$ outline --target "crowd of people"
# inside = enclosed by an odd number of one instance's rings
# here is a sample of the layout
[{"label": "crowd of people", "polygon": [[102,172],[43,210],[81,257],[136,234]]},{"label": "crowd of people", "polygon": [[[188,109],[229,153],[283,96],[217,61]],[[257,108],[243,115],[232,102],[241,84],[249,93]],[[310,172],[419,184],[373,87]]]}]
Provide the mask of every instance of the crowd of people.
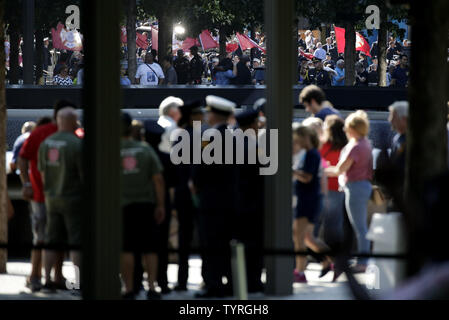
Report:
[{"label": "crowd of people", "polygon": [[[263,253],[264,178],[259,173],[261,163],[229,164],[224,160],[228,151],[223,145],[222,164],[174,164],[169,157],[177,143],[170,137],[175,129],[182,128],[192,137],[194,133],[194,121],[201,122],[201,130],[215,127],[224,139],[226,130],[239,128],[250,133],[247,137],[255,144],[245,143],[245,159],[248,159],[251,146],[262,147],[257,141],[263,135],[265,126],[265,100],[256,101],[255,106],[234,115],[236,104],[217,96],[208,96],[204,102],[185,103],[181,98],[168,97],[159,105],[159,119],[142,122],[132,119],[128,113],[122,113],[123,130],[121,143],[123,252],[121,262],[124,299],[133,299],[143,288],[143,271],[147,273],[148,299],[160,299],[161,295],[170,293],[167,277],[170,220],[176,217],[179,223],[178,283],[174,290],[187,291],[189,271],[188,262],[195,229],[200,242],[204,291],[196,295],[200,298],[232,296],[231,255],[229,245],[231,238],[243,242],[246,250],[248,292],[263,292],[261,278],[263,267]],[[357,252],[370,253],[370,243],[366,238],[368,226],[367,206],[372,194],[373,168],[372,146],[367,137],[369,132],[369,120],[365,111],[356,111],[344,119],[326,98],[322,89],[311,84],[302,90],[299,101],[312,116],[299,123],[293,123],[293,212],[292,237],[295,250],[308,250],[312,256],[333,249],[341,243],[344,236],[344,222],[348,220],[357,242]],[[17,140],[12,168],[19,169],[23,187],[23,198],[31,202],[31,217],[34,245],[47,245],[45,250],[32,250],[32,272],[26,283],[32,291],[66,289],[66,283],[61,271],[66,247],[71,245],[71,258],[75,266],[80,267],[81,254],[77,249],[81,242],[81,213],[83,209],[82,192],[85,179],[82,167],[82,140],[84,133],[78,118],[75,104],[62,100],[55,106],[53,118],[42,118],[35,124],[28,121],[24,126],[23,133]],[[398,102],[390,107],[390,121],[397,134],[392,144],[391,161],[397,166],[395,170],[403,173],[405,166],[405,137],[408,109],[408,102]],[[307,283],[305,272],[309,258],[297,255],[293,282]],[[321,277],[334,270],[334,282],[342,272],[334,268],[334,257],[318,258],[322,265]],[[353,267],[354,272],[364,272],[367,264],[366,259],[359,259]],[[43,265],[45,272],[45,284],[41,283]],[[190,157],[194,157],[195,148],[192,143]],[[205,149],[208,144],[203,142],[200,148]]]},{"label": "crowd of people", "polygon": [[[314,37],[312,31],[307,30],[304,35],[299,34],[299,39],[298,46],[299,50],[298,61],[298,83],[305,85],[315,84],[321,86],[345,86],[345,72],[344,53],[338,53],[337,43],[334,30],[332,31],[330,37],[326,38],[326,42],[324,45]],[[405,38],[401,44],[397,39],[390,37],[387,50],[386,57],[387,70],[385,79],[387,87],[408,87],[409,70],[408,65],[410,55],[410,42]],[[379,83],[379,75],[378,71],[379,61],[379,53],[378,40],[371,45],[370,56],[361,51],[357,53],[355,64],[355,86],[377,86]]]},{"label": "crowd of people", "polygon": [[[211,297],[231,295],[230,252],[228,241],[232,238],[240,239],[250,248],[260,246],[263,235],[262,227],[254,221],[262,209],[263,181],[258,174],[257,165],[236,166],[204,165],[174,165],[170,159],[171,144],[170,135],[175,128],[183,128],[193,134],[193,121],[200,121],[203,125],[225,130],[229,119],[234,116],[235,104],[219,97],[207,96],[206,103],[208,109],[205,121],[201,102],[186,104],[180,98],[168,97],[159,106],[160,117],[157,121],[149,120],[140,124],[125,113],[122,114],[123,129],[121,142],[123,255],[121,261],[121,273],[125,299],[132,298],[142,289],[143,272],[147,272],[149,289],[147,295],[149,299],[160,299],[160,295],[170,292],[167,279],[169,229],[171,218],[176,216],[179,222],[179,261],[178,284],[174,290],[183,291],[187,290],[189,250],[192,244],[194,229],[198,229],[201,247],[205,250],[202,256],[205,291],[198,297]],[[23,198],[31,202],[31,218],[34,244],[47,246],[44,250],[36,249],[32,251],[32,270],[26,285],[33,291],[46,290],[50,292],[66,289],[66,282],[61,271],[67,244],[70,248],[70,256],[75,266],[81,268],[79,247],[81,243],[81,220],[83,187],[85,179],[82,167],[82,139],[84,133],[77,115],[75,105],[66,101],[61,101],[55,106],[53,119],[43,118],[36,123],[27,123],[24,127],[23,134],[17,141],[15,151],[18,155],[13,167],[20,170]],[[249,290],[261,291],[262,256],[249,253]],[[241,128],[259,130],[259,108],[236,116],[234,123]],[[244,223],[236,228],[229,223],[229,214],[239,215]],[[222,282],[222,276],[227,276],[229,283],[225,288]],[[224,251],[219,255],[209,252],[218,248]],[[224,199],[222,194],[236,194],[230,199]],[[43,265],[45,284],[41,283]],[[160,289],[160,293],[155,291],[156,282]],[[141,267],[140,261],[144,261],[145,271]],[[211,176],[218,177],[212,181]]]},{"label": "crowd of people", "polygon": [[[177,50],[174,56],[159,56],[157,51],[150,47],[146,50],[139,48],[136,53],[138,71],[134,79],[129,76],[126,62],[122,62],[121,84],[125,86],[135,84],[152,86],[157,85],[197,85],[202,84],[225,85],[265,85],[265,68],[266,54],[257,48],[242,51],[240,47],[224,56],[220,56],[216,50],[209,50],[205,53],[196,46],[192,46],[187,53],[182,49]],[[297,84],[302,85],[314,84],[320,86],[345,86],[345,78],[344,53],[338,53],[335,31],[331,31],[329,36],[322,42],[315,38],[311,30],[307,30],[303,35],[300,31],[298,37],[298,57]],[[52,79],[52,84],[61,86],[82,85],[84,68],[82,51],[64,51],[50,50],[49,38],[45,38],[44,43],[43,63],[44,79]],[[387,67],[386,78],[386,86],[403,87],[408,86],[410,49],[410,41],[406,39],[401,42],[391,36],[387,45],[386,60]],[[370,56],[361,51],[356,53],[355,70],[355,86],[377,86],[379,82],[378,65],[379,48],[377,40],[371,44]],[[256,32],[255,43],[264,47],[264,37]]]}]

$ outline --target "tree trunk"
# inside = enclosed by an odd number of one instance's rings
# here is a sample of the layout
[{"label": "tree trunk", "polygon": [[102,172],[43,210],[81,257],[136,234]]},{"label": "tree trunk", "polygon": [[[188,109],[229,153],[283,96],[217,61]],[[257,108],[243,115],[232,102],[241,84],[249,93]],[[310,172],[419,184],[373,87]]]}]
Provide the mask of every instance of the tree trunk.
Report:
[{"label": "tree trunk", "polygon": [[19,78],[19,44],[20,38],[19,27],[16,25],[11,25],[9,26],[10,32],[10,71],[9,75],[10,79],[10,84],[18,84]]},{"label": "tree trunk", "polygon": [[[408,262],[408,272],[409,276],[417,273],[426,261],[435,250],[446,250],[445,243],[436,243],[433,237],[442,236],[435,232],[436,226],[435,221],[429,220],[439,214],[447,214],[447,212],[427,212],[424,207],[424,197],[425,185],[430,179],[439,175],[447,170],[447,89],[449,85],[447,74],[448,70],[447,57],[449,22],[446,15],[449,10],[449,2],[445,0],[436,0],[432,1],[411,1],[413,27],[409,95],[410,102],[409,123],[407,135],[407,162],[405,188],[405,202],[407,206],[406,220],[408,235],[408,252],[412,253]],[[431,77],[429,77],[429,70],[434,70]],[[424,230],[423,226],[429,226],[428,230]]]},{"label": "tree trunk", "polygon": [[220,61],[225,58],[227,53],[226,50],[227,34],[225,30],[226,29],[222,27],[219,31],[219,53]]},{"label": "tree trunk", "polygon": [[41,81],[41,79],[43,75],[43,46],[44,48],[43,41],[44,37],[43,35],[43,31],[39,26],[36,30],[35,35],[36,40],[35,49],[35,63],[36,67],[35,76],[35,83],[38,84],[43,84],[43,78]]},{"label": "tree trunk", "polygon": [[[8,224],[7,217],[7,204],[6,167],[6,162],[5,158],[6,150],[6,121],[7,115],[6,111],[5,90],[5,73],[0,71],[0,243],[7,243],[8,239],[8,232],[7,228]],[[5,2],[4,0],[0,0],[0,70],[5,70],[5,53],[4,44],[5,40],[4,31],[4,10]],[[6,249],[0,249],[0,274],[6,273],[7,251]]]},{"label": "tree trunk", "polygon": [[159,27],[158,42],[158,59],[160,63],[164,57],[168,55],[171,56],[173,55],[172,50],[173,28],[172,18],[166,13],[164,11],[158,18]]},{"label": "tree trunk", "polygon": [[379,87],[386,87],[387,85],[386,81],[387,65],[386,57],[387,45],[387,35],[388,31],[387,26],[387,8],[382,8],[380,11],[380,20],[381,18],[380,28],[378,32],[378,71],[379,81],[378,83]]},{"label": "tree trunk", "polygon": [[136,0],[128,0],[126,5],[127,25],[126,30],[127,28],[127,41],[128,63],[128,76],[131,81],[134,82],[137,69],[136,46],[136,23],[137,13]]},{"label": "tree trunk", "polygon": [[345,64],[345,86],[353,86],[355,83],[355,68],[356,52],[355,48],[356,38],[354,26],[351,22],[347,22],[345,29],[345,51],[344,55],[345,59],[344,58]]}]

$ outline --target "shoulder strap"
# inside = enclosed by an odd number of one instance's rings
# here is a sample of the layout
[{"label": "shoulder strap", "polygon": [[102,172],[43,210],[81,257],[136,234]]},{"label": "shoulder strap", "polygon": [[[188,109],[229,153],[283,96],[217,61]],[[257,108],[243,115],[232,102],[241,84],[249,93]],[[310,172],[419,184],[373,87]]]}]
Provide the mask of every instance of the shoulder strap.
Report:
[{"label": "shoulder strap", "polygon": [[156,76],[159,80],[159,76],[158,75],[154,70],[149,64],[146,64]]}]

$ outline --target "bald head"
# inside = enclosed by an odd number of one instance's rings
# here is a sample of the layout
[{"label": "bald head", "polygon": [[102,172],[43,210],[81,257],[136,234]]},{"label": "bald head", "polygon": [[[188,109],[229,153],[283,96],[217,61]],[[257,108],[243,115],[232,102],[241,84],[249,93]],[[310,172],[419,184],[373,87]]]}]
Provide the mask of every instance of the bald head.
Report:
[{"label": "bald head", "polygon": [[74,132],[76,130],[77,126],[77,122],[78,118],[74,108],[68,107],[67,107],[60,110],[57,115],[57,121],[58,131],[70,132]]}]

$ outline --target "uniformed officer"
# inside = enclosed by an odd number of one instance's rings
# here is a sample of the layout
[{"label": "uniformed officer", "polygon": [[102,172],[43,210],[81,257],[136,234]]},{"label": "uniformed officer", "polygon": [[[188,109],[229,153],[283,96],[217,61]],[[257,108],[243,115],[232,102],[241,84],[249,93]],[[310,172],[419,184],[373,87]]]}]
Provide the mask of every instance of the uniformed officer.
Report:
[{"label": "uniformed officer", "polygon": [[174,97],[168,97],[162,101],[159,107],[159,112],[160,116],[157,123],[166,130],[162,137],[162,141],[157,151],[158,156],[161,161],[164,168],[163,176],[165,181],[166,193],[165,199],[166,213],[165,219],[159,227],[159,233],[161,245],[159,256],[159,262],[158,283],[162,294],[169,294],[171,290],[168,286],[167,271],[168,273],[168,253],[170,230],[172,212],[174,208],[174,193],[176,169],[170,159],[170,152],[172,144],[170,140],[171,133],[177,129],[177,122],[181,116],[180,114],[179,107],[185,104],[182,99]]},{"label": "uniformed officer", "polygon": [[[261,279],[263,260],[262,250],[263,246],[264,204],[264,180],[262,175],[260,175],[260,165],[257,160],[258,145],[257,147],[258,125],[259,109],[251,109],[237,115],[236,119],[240,129],[247,134],[248,138],[244,140],[244,152],[245,150],[244,164],[237,166],[237,211],[238,230],[236,234],[237,239],[243,243],[245,247],[245,256],[247,273],[248,291],[251,293],[264,291]],[[249,155],[252,151],[256,156],[256,164],[250,164],[249,159]]]},{"label": "uniformed officer", "polygon": [[312,60],[314,64],[315,68],[309,70],[307,78],[305,80],[305,84],[310,85],[310,84],[314,84],[320,86],[330,86],[331,82],[329,74],[326,70],[323,69],[323,64],[321,60],[315,57]]},{"label": "uniformed officer", "polygon": [[[201,246],[204,250],[202,257],[202,274],[205,284],[205,291],[196,296],[200,298],[211,297],[222,297],[232,293],[232,288],[230,254],[230,241],[233,235],[231,230],[235,224],[235,201],[236,171],[234,165],[225,164],[225,154],[231,150],[226,150],[224,141],[229,117],[234,113],[235,103],[216,96],[206,96],[207,123],[210,127],[216,129],[222,140],[222,164],[202,164],[193,166],[193,177],[194,191],[199,197],[200,209],[199,207],[200,238]],[[222,277],[226,277],[228,282],[226,286],[222,283]],[[212,136],[211,141],[216,139]]]},{"label": "uniformed officer", "polygon": [[[190,164],[180,164],[176,166],[175,205],[179,226],[179,231],[178,235],[179,243],[179,254],[178,283],[174,290],[179,291],[186,291],[187,287],[188,273],[189,269],[188,260],[194,232],[194,222],[197,218],[197,209],[193,201],[189,185],[191,179],[192,163],[192,157],[193,148],[191,143],[190,150]],[[178,127],[185,129],[189,134],[191,142],[193,138],[193,121],[203,122],[202,102],[200,100],[180,107],[181,114],[181,118],[178,123]]]},{"label": "uniformed officer", "polygon": [[149,291],[147,293],[147,299],[160,299],[160,295],[155,290],[155,283],[158,271],[158,259],[157,252],[158,246],[157,227],[165,218],[165,195],[164,180],[162,174],[163,168],[153,148],[146,143],[134,140],[131,135],[131,117],[125,112],[122,116],[123,128],[123,137],[121,142],[122,182],[122,195],[121,200],[123,216],[123,249],[121,271],[126,291],[124,298],[129,299],[134,298],[134,283],[133,278],[134,262],[134,252],[139,250],[143,255],[143,260],[148,276]]},{"label": "uniformed officer", "polygon": [[[81,233],[82,195],[83,185],[82,162],[82,141],[74,134],[77,127],[77,116],[74,109],[69,106],[60,110],[57,115],[58,132],[48,137],[39,147],[38,160],[38,167],[43,181],[47,212],[46,245],[63,246],[67,245],[76,246],[81,246]],[[57,252],[52,250],[46,250],[44,259],[46,270],[50,270],[52,265],[56,263],[58,256]],[[79,250],[72,250],[70,254],[74,265],[80,268],[80,255]]]}]

